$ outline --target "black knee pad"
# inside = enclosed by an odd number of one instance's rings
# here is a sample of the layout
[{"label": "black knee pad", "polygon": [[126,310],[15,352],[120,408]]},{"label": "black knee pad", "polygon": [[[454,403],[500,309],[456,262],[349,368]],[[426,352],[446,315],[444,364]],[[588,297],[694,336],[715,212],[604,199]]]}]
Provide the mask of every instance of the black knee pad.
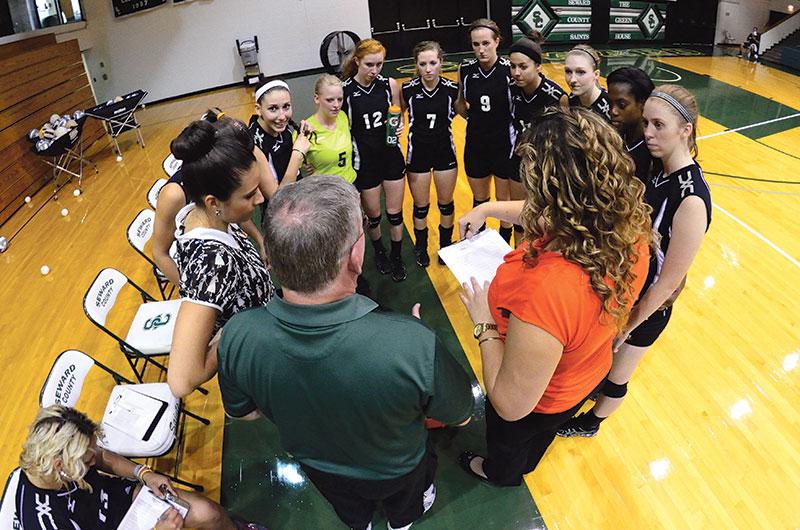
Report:
[{"label": "black knee pad", "polygon": [[392,226],[397,226],[402,225],[403,221],[403,215],[402,211],[395,213],[391,213],[387,212],[386,215],[387,219]]},{"label": "black knee pad", "polygon": [[473,199],[473,208],[474,208],[482,204],[490,201],[490,199],[486,198],[488,199],[482,200]]},{"label": "black knee pad", "polygon": [[416,204],[413,208],[413,217],[417,219],[425,219],[429,213],[429,209],[430,205],[428,204],[419,208]]},{"label": "black knee pad", "polygon": [[627,387],[628,383],[621,384],[617,384],[607,380],[603,386],[601,393],[606,396],[612,398],[621,398],[625,396],[627,392]]},{"label": "black knee pad", "polygon": [[442,216],[448,216],[454,214],[454,202],[452,201],[445,204],[437,203],[439,211]]},{"label": "black knee pad", "polygon": [[380,226],[381,216],[379,215],[376,217],[368,217],[368,223],[367,228],[372,229],[376,228]]}]

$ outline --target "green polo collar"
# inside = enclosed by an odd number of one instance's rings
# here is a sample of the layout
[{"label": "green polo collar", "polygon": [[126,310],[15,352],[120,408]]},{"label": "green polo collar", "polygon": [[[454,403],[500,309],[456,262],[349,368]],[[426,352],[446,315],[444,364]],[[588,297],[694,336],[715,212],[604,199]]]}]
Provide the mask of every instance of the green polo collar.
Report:
[{"label": "green polo collar", "polygon": [[377,303],[366,297],[358,294],[354,294],[332,303],[316,305],[303,305],[291,304],[276,296],[272,298],[266,307],[271,314],[281,321],[301,327],[320,327],[340,324],[359,319],[378,307]]}]

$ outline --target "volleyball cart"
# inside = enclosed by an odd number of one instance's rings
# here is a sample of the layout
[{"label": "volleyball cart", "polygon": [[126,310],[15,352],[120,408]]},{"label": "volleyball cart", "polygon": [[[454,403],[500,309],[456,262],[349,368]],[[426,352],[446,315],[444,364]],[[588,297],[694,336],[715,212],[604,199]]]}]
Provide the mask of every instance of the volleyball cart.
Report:
[{"label": "volleyball cart", "polygon": [[142,102],[148,93],[143,90],[137,90],[123,96],[119,96],[107,102],[91,108],[85,111],[86,115],[101,120],[113,142],[118,161],[122,161],[122,154],[117,139],[121,133],[131,130],[135,130],[137,135],[137,142],[143,149],[145,145],[140,128],[140,124],[136,118],[135,113],[138,109],[144,107]]},{"label": "volleyball cart", "polygon": [[[49,146],[43,150],[38,150],[36,145],[32,146],[33,153],[43,158],[43,162],[53,168],[54,196],[56,200],[59,189],[74,177],[78,179],[78,189],[82,189],[83,166],[88,164],[94,167],[95,173],[99,173],[96,164],[84,157],[82,132],[87,116],[85,115],[76,120],[77,126],[68,132],[49,142]],[[59,187],[59,177],[66,172],[68,177],[65,182]]]}]

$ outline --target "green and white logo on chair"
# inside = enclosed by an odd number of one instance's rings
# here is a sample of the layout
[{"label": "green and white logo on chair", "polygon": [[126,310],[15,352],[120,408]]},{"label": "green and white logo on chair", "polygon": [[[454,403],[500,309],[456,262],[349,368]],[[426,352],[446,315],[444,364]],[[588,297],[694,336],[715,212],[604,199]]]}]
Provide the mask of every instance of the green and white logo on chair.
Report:
[{"label": "green and white logo on chair", "polygon": [[147,319],[142,328],[146,331],[156,329],[169,323],[171,319],[171,313],[166,313],[164,314],[159,314],[152,318]]}]

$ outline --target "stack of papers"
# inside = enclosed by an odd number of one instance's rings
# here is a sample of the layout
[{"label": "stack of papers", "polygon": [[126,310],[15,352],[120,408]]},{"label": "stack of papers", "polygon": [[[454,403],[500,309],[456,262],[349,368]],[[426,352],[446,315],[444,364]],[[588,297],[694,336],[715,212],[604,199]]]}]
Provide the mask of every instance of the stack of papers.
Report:
[{"label": "stack of papers", "polygon": [[125,516],[116,530],[149,530],[154,528],[162,514],[171,507],[174,508],[185,518],[188,512],[188,508],[176,503],[169,502],[156,496],[151,489],[147,487],[143,487],[133,502]]},{"label": "stack of papers", "polygon": [[480,284],[491,282],[495,275],[498,267],[504,260],[504,256],[512,250],[508,243],[502,238],[496,230],[487,229],[474,236],[439,250],[439,255],[454,275],[460,284],[468,283],[471,277],[475,277]]}]

